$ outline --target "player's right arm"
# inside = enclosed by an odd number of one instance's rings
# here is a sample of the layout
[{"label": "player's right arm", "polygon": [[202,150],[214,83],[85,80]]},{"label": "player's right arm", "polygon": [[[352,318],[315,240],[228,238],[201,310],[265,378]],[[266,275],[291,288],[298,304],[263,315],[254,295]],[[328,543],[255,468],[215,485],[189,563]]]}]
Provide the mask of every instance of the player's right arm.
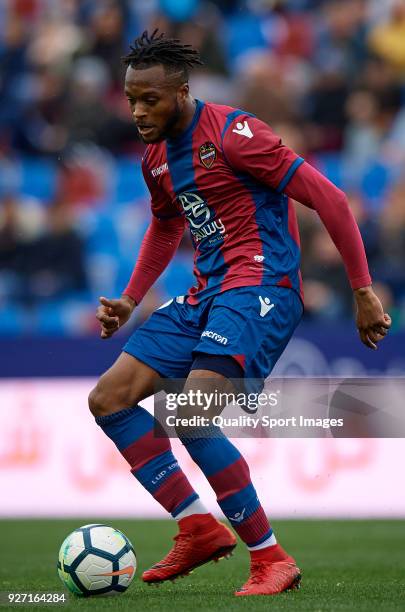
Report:
[{"label": "player's right arm", "polygon": [[385,312],[382,304],[372,287],[365,250],[359,229],[344,192],[339,189],[317,170],[305,162],[296,171],[285,190],[288,196],[316,211],[340,253],[342,257],[353,292],[356,308],[356,323],[361,340],[368,348],[377,349],[377,343],[385,337],[391,325],[391,317]]},{"label": "player's right arm", "polygon": [[142,170],[151,195],[152,219],[143,239],[137,261],[128,284],[120,298],[116,299],[109,299],[101,297],[96,316],[101,325],[101,338],[106,339],[110,337],[124,324],[129,320],[133,311],[166,268],[176,252],[183,236],[186,221],[182,215],[173,210],[173,206],[168,197],[162,190],[158,189],[147,168],[143,163]]}]

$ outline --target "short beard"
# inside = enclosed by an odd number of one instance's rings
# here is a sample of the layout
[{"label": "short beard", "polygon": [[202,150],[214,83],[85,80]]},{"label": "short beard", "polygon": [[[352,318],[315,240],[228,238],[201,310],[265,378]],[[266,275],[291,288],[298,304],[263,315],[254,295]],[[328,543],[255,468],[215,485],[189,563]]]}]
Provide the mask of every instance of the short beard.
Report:
[{"label": "short beard", "polygon": [[181,110],[178,102],[176,98],[175,103],[174,110],[163,129],[159,137],[159,141],[167,140],[165,139],[170,138],[170,134],[172,130],[176,125],[179,121],[181,117]]}]

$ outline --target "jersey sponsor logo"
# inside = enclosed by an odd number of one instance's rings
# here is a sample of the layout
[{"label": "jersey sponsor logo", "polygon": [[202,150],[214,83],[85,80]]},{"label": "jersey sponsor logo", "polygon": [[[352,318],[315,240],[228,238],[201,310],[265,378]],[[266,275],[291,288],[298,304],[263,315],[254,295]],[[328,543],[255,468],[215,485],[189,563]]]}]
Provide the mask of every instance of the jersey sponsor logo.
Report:
[{"label": "jersey sponsor logo", "polygon": [[250,139],[254,136],[247,121],[245,120],[243,123],[239,122],[236,124],[236,128],[235,128],[231,131],[239,135],[244,136]]},{"label": "jersey sponsor logo", "polygon": [[226,229],[221,219],[215,219],[198,230],[191,230],[193,235],[194,239],[198,242],[212,235],[213,239],[209,242],[217,242],[220,238],[222,241],[222,235],[226,233]]},{"label": "jersey sponsor logo", "polygon": [[185,192],[178,197],[191,227],[195,229],[201,228],[210,218],[211,214],[207,204],[199,195],[193,193]]},{"label": "jersey sponsor logo", "polygon": [[160,166],[151,170],[151,173],[154,178],[158,177],[159,176],[165,172],[168,171],[168,163],[166,162]]},{"label": "jersey sponsor logo", "polygon": [[208,169],[212,167],[217,157],[217,153],[215,145],[211,142],[206,142],[199,147],[199,158],[201,163]]},{"label": "jersey sponsor logo", "polygon": [[206,337],[210,338],[222,344],[227,344],[229,339],[213,331],[209,330],[206,330],[202,333],[201,338]]},{"label": "jersey sponsor logo", "polygon": [[179,196],[179,200],[190,225],[190,230],[194,239],[198,242],[209,236],[217,234],[222,235],[225,233],[226,229],[221,219],[213,219],[212,214],[206,202],[197,194],[188,192],[184,192]]},{"label": "jersey sponsor logo", "polygon": [[266,316],[271,309],[275,307],[275,304],[271,303],[271,300],[267,297],[265,297],[259,296],[260,306],[261,306],[260,311],[260,316],[262,317]]},{"label": "jersey sponsor logo", "polygon": [[260,263],[264,261],[265,257],[262,255],[255,255],[253,259],[254,259],[255,262],[259,262]]}]

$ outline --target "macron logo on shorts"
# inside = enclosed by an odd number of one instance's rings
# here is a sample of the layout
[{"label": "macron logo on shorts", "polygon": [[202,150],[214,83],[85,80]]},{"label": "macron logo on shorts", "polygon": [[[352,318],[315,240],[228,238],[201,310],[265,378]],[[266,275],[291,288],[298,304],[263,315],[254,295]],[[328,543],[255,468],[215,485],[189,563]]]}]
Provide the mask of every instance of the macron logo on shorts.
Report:
[{"label": "macron logo on shorts", "polygon": [[213,331],[207,330],[202,333],[201,338],[206,337],[210,338],[221,344],[226,344],[228,343],[228,339],[217,333]]},{"label": "macron logo on shorts", "polygon": [[263,298],[262,296],[259,296],[260,306],[260,316],[262,317],[266,316],[271,309],[274,308],[275,304],[271,303],[270,299],[267,297]]}]

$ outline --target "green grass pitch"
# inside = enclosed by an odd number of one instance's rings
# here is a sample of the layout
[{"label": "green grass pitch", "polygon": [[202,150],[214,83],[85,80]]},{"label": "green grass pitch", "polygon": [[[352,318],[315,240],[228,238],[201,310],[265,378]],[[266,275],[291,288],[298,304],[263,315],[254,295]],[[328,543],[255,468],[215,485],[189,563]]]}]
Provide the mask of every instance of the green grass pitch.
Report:
[{"label": "green grass pitch", "polygon": [[[140,579],[142,570],[160,559],[168,550],[177,528],[174,521],[119,520],[77,520],[0,520],[0,591],[24,592],[29,591],[60,591],[62,587],[56,572],[56,563],[59,546],[66,535],[80,525],[90,522],[103,522],[121,529],[130,539],[135,547],[139,564],[137,575],[127,592],[115,598],[97,597],[87,599],[70,596],[69,603],[59,609],[72,610],[108,610],[175,611],[266,610],[287,610],[316,612],[350,610],[369,612],[373,610],[388,611],[405,609],[405,521],[272,521],[275,531],[283,545],[295,556],[303,572],[302,589],[272,597],[234,598],[233,591],[243,583],[247,575],[248,557],[243,545],[239,544],[232,558],[216,564],[211,563],[194,571],[189,577],[157,587],[144,585]],[[28,607],[33,610],[45,609],[50,607],[39,605]],[[13,605],[0,608],[11,610],[24,606]]]}]

